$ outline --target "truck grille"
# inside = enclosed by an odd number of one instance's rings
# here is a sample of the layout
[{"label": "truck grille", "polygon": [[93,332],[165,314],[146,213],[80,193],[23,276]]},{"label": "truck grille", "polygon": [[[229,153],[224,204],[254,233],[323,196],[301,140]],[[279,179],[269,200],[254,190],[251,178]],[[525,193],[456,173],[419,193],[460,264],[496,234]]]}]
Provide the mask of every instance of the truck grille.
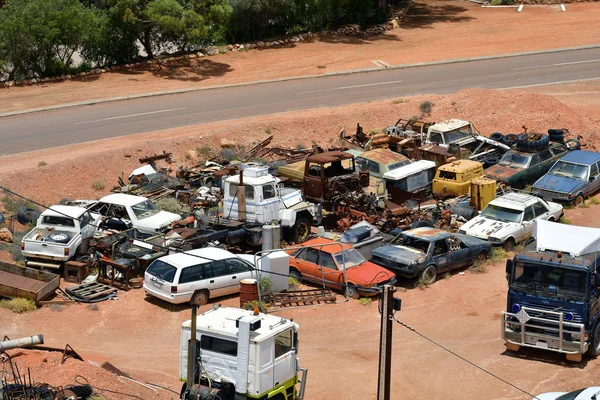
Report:
[{"label": "truck grille", "polygon": [[[538,318],[542,318],[554,321],[559,321],[559,316],[555,314],[551,313],[547,313],[538,311],[537,310],[549,311],[554,312],[559,312],[562,310],[557,310],[554,308],[548,306],[544,306],[536,304],[537,305],[524,305],[528,308],[526,313],[532,317]],[[573,319],[567,322],[579,323],[583,322],[582,321],[582,316],[576,313],[572,313]],[[563,320],[566,321],[566,320],[563,315]],[[529,309],[530,306],[534,309]]]}]

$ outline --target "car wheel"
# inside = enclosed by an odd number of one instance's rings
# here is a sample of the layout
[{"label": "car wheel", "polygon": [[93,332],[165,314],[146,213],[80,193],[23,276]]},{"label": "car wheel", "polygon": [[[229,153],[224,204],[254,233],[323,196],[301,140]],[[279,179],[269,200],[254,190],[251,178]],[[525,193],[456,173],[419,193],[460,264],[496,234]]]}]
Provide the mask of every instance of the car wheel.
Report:
[{"label": "car wheel", "polygon": [[579,150],[581,147],[579,140],[575,139],[568,139],[565,143],[565,147],[566,145],[567,149],[572,151],[575,150]]},{"label": "car wheel", "polygon": [[474,261],[474,263],[481,264],[485,262],[487,258],[487,252],[483,251],[477,255],[477,256]]},{"label": "car wheel", "polygon": [[348,283],[345,290],[345,294],[348,298],[357,299],[360,297],[357,288],[350,283]]},{"label": "car wheel", "polygon": [[509,252],[513,250],[515,246],[515,242],[513,238],[508,238],[504,244],[503,247],[506,252]]},{"label": "car wheel", "polygon": [[40,216],[40,212],[35,210],[36,209],[28,208],[27,209],[23,209],[18,211],[17,216],[17,220],[20,224],[25,225],[35,222],[39,217]]},{"label": "car wheel", "polygon": [[190,301],[190,305],[202,306],[207,304],[209,299],[209,295],[207,291],[205,290],[199,290],[194,293]]},{"label": "car wheel", "polygon": [[492,140],[500,142],[503,142],[504,138],[504,136],[502,133],[498,132],[495,132],[491,134],[489,138]]},{"label": "car wheel", "polygon": [[551,217],[547,220],[550,222],[555,222],[555,218],[553,217]]},{"label": "car wheel", "polygon": [[426,284],[431,284],[435,282],[437,277],[437,269],[434,265],[430,265],[421,273],[420,278],[421,281]]},{"label": "car wheel", "polygon": [[515,144],[519,137],[515,134],[506,134],[504,138],[504,144],[511,146]]},{"label": "car wheel", "polygon": [[298,282],[302,282],[302,274],[297,269],[293,268],[291,268],[289,274],[290,277],[294,279]]},{"label": "car wheel", "polygon": [[305,242],[310,234],[310,229],[311,225],[309,219],[305,218],[299,218],[294,225],[291,232],[290,239],[295,243],[301,243]]},{"label": "car wheel", "polygon": [[577,206],[578,206],[582,205],[584,201],[584,197],[581,193],[577,195],[574,201],[574,205]]},{"label": "car wheel", "polygon": [[600,323],[597,322],[594,329],[593,334],[591,338],[591,345],[588,350],[589,355],[595,357],[597,357],[600,353]]}]

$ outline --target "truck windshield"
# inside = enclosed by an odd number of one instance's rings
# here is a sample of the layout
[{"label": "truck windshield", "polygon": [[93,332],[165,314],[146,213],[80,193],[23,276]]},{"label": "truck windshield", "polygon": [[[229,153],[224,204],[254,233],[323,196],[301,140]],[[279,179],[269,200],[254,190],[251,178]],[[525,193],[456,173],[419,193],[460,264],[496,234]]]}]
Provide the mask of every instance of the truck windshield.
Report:
[{"label": "truck windshield", "polygon": [[557,266],[553,266],[542,264],[537,264],[519,261],[515,265],[511,280],[511,288],[518,290],[539,291],[552,295],[552,294],[573,297],[580,299],[584,298],[586,294],[587,281],[585,272]]},{"label": "truck windshield", "polygon": [[508,222],[519,223],[522,215],[523,211],[503,207],[491,204],[490,204],[482,211],[481,216],[498,221],[504,222]]},{"label": "truck windshield", "polygon": [[140,220],[154,215],[160,212],[160,211],[150,200],[146,200],[142,202],[134,205],[133,204],[132,209],[137,219]]},{"label": "truck windshield", "polygon": [[515,168],[528,168],[531,158],[531,156],[521,154],[515,151],[510,151],[505,153],[501,159],[498,164],[504,166]]},{"label": "truck windshield", "polygon": [[354,267],[360,265],[366,261],[363,257],[357,250],[353,249],[349,249],[340,253],[334,254],[334,258],[339,267],[343,269],[344,265],[346,269]]},{"label": "truck windshield", "polygon": [[399,242],[395,244],[414,249],[424,253],[427,253],[431,242],[425,240],[410,236],[406,235],[401,235]]},{"label": "truck windshield", "polygon": [[430,137],[431,142],[441,143],[441,137],[443,134],[445,141],[444,139],[445,144],[448,144],[456,142],[472,136],[473,135],[469,132],[461,129],[468,129],[468,127],[463,127],[465,128],[460,128],[456,129],[446,132],[442,133],[438,133],[435,135],[432,134]]},{"label": "truck windshield", "polygon": [[550,169],[549,174],[584,180],[587,179],[588,166],[580,164],[576,164],[563,161],[559,161]]}]

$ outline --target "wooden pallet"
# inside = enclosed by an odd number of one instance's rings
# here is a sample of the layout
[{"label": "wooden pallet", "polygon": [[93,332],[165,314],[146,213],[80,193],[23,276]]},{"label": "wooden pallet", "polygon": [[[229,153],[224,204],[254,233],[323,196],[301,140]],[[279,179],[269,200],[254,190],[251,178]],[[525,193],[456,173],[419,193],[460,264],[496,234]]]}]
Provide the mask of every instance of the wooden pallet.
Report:
[{"label": "wooden pallet", "polygon": [[77,301],[81,301],[88,302],[102,297],[107,296],[112,293],[116,293],[117,289],[107,285],[100,283],[94,282],[80,285],[72,287],[66,289],[66,292],[71,296]]},{"label": "wooden pallet", "polygon": [[275,305],[286,306],[295,304],[300,305],[305,305],[325,303],[334,303],[336,300],[336,296],[331,290],[325,289],[311,289],[309,290],[290,291],[282,292],[276,292],[269,296],[270,302]]}]

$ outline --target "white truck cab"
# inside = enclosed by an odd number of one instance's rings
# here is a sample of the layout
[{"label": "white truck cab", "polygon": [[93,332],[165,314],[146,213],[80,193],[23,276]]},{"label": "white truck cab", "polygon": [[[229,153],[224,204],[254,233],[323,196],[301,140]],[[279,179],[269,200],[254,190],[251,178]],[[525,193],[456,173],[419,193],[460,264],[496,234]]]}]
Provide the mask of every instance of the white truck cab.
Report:
[{"label": "white truck cab", "polygon": [[[299,189],[286,188],[280,185],[280,179],[268,173],[268,166],[254,166],[246,168],[238,175],[228,177],[224,184],[223,217],[227,219],[246,221],[250,223],[263,224],[278,222],[284,227],[284,232],[287,241],[302,242],[309,236],[312,221],[316,214],[315,205],[304,200],[302,193]],[[245,198],[240,201],[240,184],[244,187]],[[240,203],[244,204],[241,210]]]},{"label": "white truck cab", "polygon": [[[192,319],[182,323],[179,364],[179,379],[185,382],[181,396],[182,400],[217,398],[222,400],[255,399],[269,399],[284,400],[299,399],[303,397],[307,374],[307,369],[300,369],[298,351],[298,324],[281,317],[235,308],[221,307],[217,305],[196,317],[196,334],[192,335]],[[188,346],[195,340],[196,345],[191,354],[195,354],[196,362],[188,364]],[[189,374],[188,365],[192,365],[199,373]],[[300,391],[296,394],[296,386],[300,382]],[[188,379],[193,376],[194,382],[187,383]],[[302,381],[299,376],[302,370]]]}]

